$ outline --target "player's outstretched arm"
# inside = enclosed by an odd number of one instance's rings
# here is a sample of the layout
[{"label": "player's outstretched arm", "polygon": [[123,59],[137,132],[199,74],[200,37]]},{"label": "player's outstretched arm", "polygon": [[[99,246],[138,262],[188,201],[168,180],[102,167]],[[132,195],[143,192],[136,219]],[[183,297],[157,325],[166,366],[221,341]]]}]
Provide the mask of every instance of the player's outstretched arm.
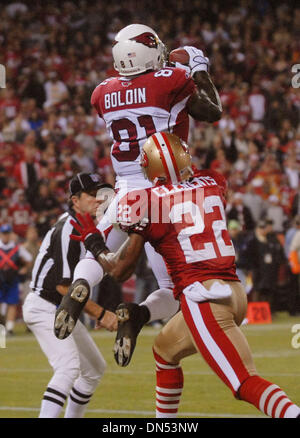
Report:
[{"label": "player's outstretched arm", "polygon": [[188,104],[188,111],[191,116],[195,119],[201,121],[206,121],[212,123],[219,120],[222,114],[222,106],[220,98],[217,90],[211,79],[209,73],[205,71],[198,71],[193,75],[193,79],[197,86],[198,93],[195,93],[190,100]]},{"label": "player's outstretched arm", "polygon": [[190,74],[196,85],[197,91],[189,100],[187,109],[190,115],[195,119],[201,121],[206,121],[211,123],[220,120],[222,113],[222,107],[220,98],[217,90],[209,74],[209,59],[204,54],[202,50],[192,46],[185,46],[181,49],[177,49],[170,53],[170,61],[177,67],[183,68]]},{"label": "player's outstretched arm", "polygon": [[75,240],[81,241],[84,243],[86,250],[92,253],[94,257],[102,267],[104,271],[112,276],[118,281],[122,282],[128,279],[134,271],[136,264],[144,245],[144,240],[142,236],[133,232],[116,253],[111,253],[105,244],[102,236],[99,230],[95,226],[92,218],[87,213],[85,216],[79,215],[76,216],[80,224],[80,225],[74,221],[71,221],[71,223],[80,235],[71,235],[70,237]]},{"label": "player's outstretched arm", "polygon": [[144,246],[144,241],[143,237],[135,233],[131,233],[128,238],[116,253],[111,253],[107,250],[103,251],[98,257],[97,259],[105,271],[118,281],[121,282],[126,281],[133,273],[135,269],[136,264]]}]

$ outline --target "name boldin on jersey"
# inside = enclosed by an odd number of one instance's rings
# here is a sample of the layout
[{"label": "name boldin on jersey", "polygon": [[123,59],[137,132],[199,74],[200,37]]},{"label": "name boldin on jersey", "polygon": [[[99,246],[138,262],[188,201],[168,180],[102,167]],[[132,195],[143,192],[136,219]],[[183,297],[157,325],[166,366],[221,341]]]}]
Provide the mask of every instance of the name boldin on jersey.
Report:
[{"label": "name boldin on jersey", "polygon": [[133,88],[135,89],[130,89],[104,94],[104,101],[105,109],[109,109],[113,108],[120,107],[127,105],[146,103],[146,88]]}]

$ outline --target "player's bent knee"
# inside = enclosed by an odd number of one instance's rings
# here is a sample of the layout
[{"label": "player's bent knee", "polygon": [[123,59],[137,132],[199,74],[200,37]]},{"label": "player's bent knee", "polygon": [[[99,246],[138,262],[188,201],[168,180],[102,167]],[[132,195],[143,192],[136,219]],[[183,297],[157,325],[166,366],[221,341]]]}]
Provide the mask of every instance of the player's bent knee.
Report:
[{"label": "player's bent knee", "polygon": [[59,388],[61,388],[61,391],[67,393],[69,392],[80,375],[80,369],[73,369],[69,370],[63,369],[57,369],[59,370],[55,370],[54,374],[49,384],[50,387]]},{"label": "player's bent knee", "polygon": [[[57,360],[57,361],[53,366],[55,374],[63,375],[64,376],[69,380],[69,379],[73,381],[77,379],[81,373],[80,362],[79,358],[75,357],[69,357],[69,360]],[[68,358],[63,358],[66,359]]]},{"label": "player's bent knee", "polygon": [[96,387],[106,371],[107,365],[106,361],[101,357],[100,356],[96,363],[94,362],[92,367],[83,371],[81,371],[81,376],[89,386],[90,386],[91,390],[95,388]]},{"label": "player's bent knee", "polygon": [[154,341],[153,348],[153,352],[158,355],[165,361],[171,364],[175,363],[175,361],[171,351],[170,350],[170,344],[166,338],[162,333],[159,333],[156,337]]},{"label": "player's bent knee", "polygon": [[96,373],[88,375],[81,375],[81,378],[84,380],[86,388],[90,388],[86,391],[91,393],[95,390],[103,376],[104,370],[103,373]]},{"label": "player's bent knee", "polygon": [[75,381],[80,375],[80,367],[75,367],[77,368],[71,368],[65,371],[65,374],[69,374],[68,375],[70,379],[70,380]]}]

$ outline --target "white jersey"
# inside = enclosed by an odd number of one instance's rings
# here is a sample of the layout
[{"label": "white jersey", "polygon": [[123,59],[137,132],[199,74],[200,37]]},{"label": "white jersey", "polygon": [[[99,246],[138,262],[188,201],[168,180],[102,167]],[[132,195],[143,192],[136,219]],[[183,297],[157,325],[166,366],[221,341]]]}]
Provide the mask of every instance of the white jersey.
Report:
[{"label": "white jersey", "polygon": [[191,77],[183,70],[178,68],[165,68],[158,71],[152,71],[133,78],[115,77],[106,80],[96,87],[91,98],[91,102],[105,122],[113,142],[111,153],[112,164],[117,177],[116,188],[121,188],[125,180],[132,189],[139,187],[149,187],[149,182],[145,180],[140,165],[140,151],[147,138],[156,132],[172,132],[186,141],[188,136],[189,120],[187,109],[187,102],[195,91],[195,84]]}]

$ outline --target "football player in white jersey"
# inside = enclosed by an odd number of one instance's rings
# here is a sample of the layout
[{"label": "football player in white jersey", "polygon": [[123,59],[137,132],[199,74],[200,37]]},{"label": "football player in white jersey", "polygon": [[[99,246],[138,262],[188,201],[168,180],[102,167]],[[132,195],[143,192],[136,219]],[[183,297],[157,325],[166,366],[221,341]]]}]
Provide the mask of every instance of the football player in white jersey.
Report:
[{"label": "football player in white jersey", "polygon": [[[189,59],[188,65],[177,64],[173,67],[167,66],[167,50],[154,30],[147,26],[139,24],[132,24],[121,30],[116,36],[112,50],[115,67],[120,76],[109,78],[98,85],[92,94],[91,103],[105,122],[113,141],[111,152],[112,161],[116,177],[116,191],[121,195],[138,188],[146,188],[152,185],[146,180],[139,165],[141,148],[147,138],[156,132],[168,132],[176,134],[186,142],[189,126],[189,116],[201,121],[214,122],[220,119],[222,111],[219,95],[211,80],[208,70],[209,61],[201,50],[188,46],[183,47]],[[146,322],[168,318],[177,312],[179,303],[174,300],[172,292],[173,284],[169,276],[163,259],[147,241],[145,249],[150,265],[159,285],[159,289],[151,293],[141,307],[144,314],[142,321]],[[97,224],[100,231],[105,232],[107,247],[112,251],[116,251],[128,236],[118,228],[111,225],[111,219],[106,216]],[[78,276],[73,280],[84,279],[91,273],[91,258],[80,262],[82,269],[78,266],[76,270]],[[67,329],[65,336],[69,335]]]}]

